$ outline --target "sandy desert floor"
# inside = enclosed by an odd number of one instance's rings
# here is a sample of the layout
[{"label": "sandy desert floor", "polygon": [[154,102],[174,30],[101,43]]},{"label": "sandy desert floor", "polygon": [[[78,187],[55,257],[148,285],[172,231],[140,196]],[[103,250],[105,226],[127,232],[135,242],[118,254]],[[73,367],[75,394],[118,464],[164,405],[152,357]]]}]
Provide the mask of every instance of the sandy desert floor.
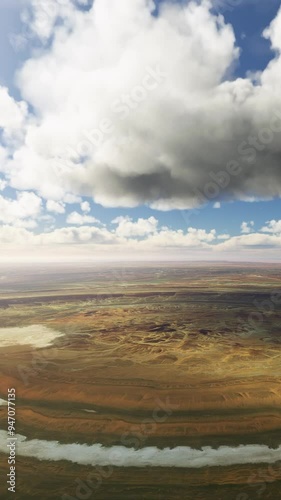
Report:
[{"label": "sandy desert floor", "polygon": [[[199,450],[206,446],[216,449],[222,446],[259,445],[276,448],[281,444],[281,280],[281,268],[277,266],[194,265],[105,267],[56,268],[52,267],[0,269],[0,399],[7,400],[7,388],[16,388],[16,432],[30,440],[57,441],[61,444],[81,443],[91,445],[99,443],[107,447],[119,445],[140,449],[155,446],[160,449],[184,446]],[[156,467],[115,467],[108,469],[74,463],[71,459],[55,461],[21,456],[19,446],[17,458],[17,492],[15,498],[58,499],[76,498],[125,499],[194,499],[198,500],[225,499],[246,500],[258,498],[279,498],[281,487],[281,462],[267,463],[212,466],[198,468]],[[7,429],[7,406],[0,404],[0,429]],[[2,451],[0,458],[1,477],[8,472],[7,455]],[[0,486],[1,498],[11,498],[3,481]],[[80,484],[87,488],[77,493]]]}]

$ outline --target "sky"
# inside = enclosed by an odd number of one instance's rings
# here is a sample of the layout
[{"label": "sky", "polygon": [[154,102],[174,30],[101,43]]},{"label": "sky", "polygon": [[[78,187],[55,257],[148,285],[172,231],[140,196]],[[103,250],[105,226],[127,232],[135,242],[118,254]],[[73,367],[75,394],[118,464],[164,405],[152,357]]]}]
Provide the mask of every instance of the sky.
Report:
[{"label": "sky", "polygon": [[177,260],[280,262],[281,240],[281,95],[281,13],[279,0],[205,0],[201,1],[97,0],[2,0],[0,4],[0,261]]}]

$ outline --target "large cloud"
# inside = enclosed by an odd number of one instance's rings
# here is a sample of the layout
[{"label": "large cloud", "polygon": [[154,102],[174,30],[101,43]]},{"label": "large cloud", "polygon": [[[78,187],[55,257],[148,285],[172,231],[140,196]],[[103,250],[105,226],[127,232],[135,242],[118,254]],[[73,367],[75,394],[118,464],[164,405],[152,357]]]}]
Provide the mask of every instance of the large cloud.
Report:
[{"label": "large cloud", "polygon": [[35,32],[46,44],[46,48],[25,63],[18,76],[18,83],[24,99],[31,105],[37,118],[26,119],[26,135],[21,145],[16,147],[13,158],[4,162],[2,168],[12,186],[18,189],[35,189],[41,196],[58,201],[72,194],[93,196],[96,201],[106,206],[133,206],[145,203],[161,209],[194,207],[216,197],[228,199],[270,198],[281,194],[281,98],[280,93],[281,61],[281,12],[264,34],[272,41],[276,56],[262,74],[243,79],[233,79],[230,71],[239,55],[232,28],[212,12],[210,3],[204,0],[201,4],[190,2],[184,7],[177,4],[164,4],[158,17],[153,16],[154,2],[143,0],[95,0],[93,7],[87,11],[78,11],[69,0],[62,0],[56,3],[51,1],[48,14],[43,2],[33,2],[36,7],[33,26]]}]

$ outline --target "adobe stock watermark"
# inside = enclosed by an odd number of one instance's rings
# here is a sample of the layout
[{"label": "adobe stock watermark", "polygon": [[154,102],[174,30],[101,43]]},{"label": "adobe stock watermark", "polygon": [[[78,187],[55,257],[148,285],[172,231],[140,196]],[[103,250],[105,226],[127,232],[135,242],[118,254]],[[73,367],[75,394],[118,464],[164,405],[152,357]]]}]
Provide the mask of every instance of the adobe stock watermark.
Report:
[{"label": "adobe stock watermark", "polygon": [[[57,367],[58,371],[60,369],[60,365],[58,361],[59,353],[59,347],[51,346],[50,347],[41,349],[34,349],[31,353],[31,360],[18,364],[17,371],[20,379],[26,387],[34,383],[34,379],[40,377],[44,372],[52,367]],[[121,266],[117,268],[110,268],[110,275],[111,273],[113,283],[109,292],[105,294],[107,299],[115,299],[118,292],[114,292],[116,286],[125,282],[128,280],[128,275],[126,267]],[[67,326],[67,332],[62,338],[66,338],[70,341],[72,336],[79,337],[80,333],[75,324],[69,323]],[[94,309],[97,305],[95,302],[92,305]]]},{"label": "adobe stock watermark", "polygon": [[216,11],[231,11],[238,7],[242,4],[242,0],[213,0],[213,9]]},{"label": "adobe stock watermark", "polygon": [[[273,142],[275,135],[281,133],[281,110],[275,110],[268,125],[260,129],[256,136],[250,136],[239,144],[237,148],[237,159],[233,159],[228,161],[224,169],[216,171],[212,171],[208,173],[210,180],[206,182],[202,189],[197,187],[193,189],[193,193],[201,205],[211,202],[218,201],[223,193],[230,185],[232,180],[245,172],[247,167],[255,164],[259,153],[263,152]],[[199,214],[199,209],[196,208],[191,210],[182,210],[181,213],[186,223],[190,222],[191,216]]]},{"label": "adobe stock watermark", "polygon": [[239,160],[231,160],[226,164],[225,169],[216,172],[212,171],[208,173],[211,180],[205,184],[202,191],[197,188],[194,189],[194,194],[197,195],[202,202],[208,202],[218,198],[219,194],[229,186],[233,177],[237,177],[243,173],[243,168],[242,163],[249,165],[253,165],[256,161],[258,153],[264,151],[269,144],[273,142],[274,137],[276,133],[281,133],[281,111],[275,111],[273,116],[268,126],[260,129],[257,136],[249,136],[247,140],[241,142],[238,146],[238,153],[240,156]]},{"label": "adobe stock watermark", "polygon": [[[137,431],[135,426],[122,435],[119,444],[128,447],[132,447],[137,450],[142,448],[149,435],[153,433],[158,425],[164,423],[168,418],[172,416],[173,412],[180,406],[174,403],[173,405],[168,396],[165,401],[158,399],[155,401],[156,405],[151,417],[143,420],[139,425]],[[104,480],[110,478],[114,471],[112,464],[107,466],[95,466],[93,472],[89,474],[84,482],[79,478],[75,479],[76,487],[74,496],[67,494],[63,494],[61,498],[63,500],[89,500],[92,496],[101,486]],[[124,459],[121,452],[112,447],[112,451],[110,451],[108,459],[109,463],[113,463],[117,467],[122,467]]]},{"label": "adobe stock watermark", "polygon": [[135,85],[129,92],[123,93],[120,97],[113,101],[110,107],[109,115],[114,117],[102,118],[95,128],[81,131],[83,138],[77,143],[75,147],[69,145],[65,150],[63,157],[72,159],[72,161],[67,160],[57,157],[53,159],[53,168],[55,173],[59,176],[66,173],[70,173],[73,169],[73,161],[78,162],[82,159],[93,157],[96,150],[108,139],[112,136],[116,128],[115,122],[117,116],[117,123],[124,120],[133,112],[137,110],[148,98],[150,93],[156,91],[159,86],[163,84],[167,77],[167,75],[157,63],[153,66],[147,66],[144,74],[139,84]]},{"label": "adobe stock watermark", "polygon": [[[28,363],[18,365],[17,370],[20,378],[26,387],[29,386],[33,379],[39,376],[48,368],[52,365],[58,366],[54,360],[58,355],[57,349],[50,349],[46,351],[34,351],[32,354],[32,360]],[[50,354],[53,357],[50,360]]]},{"label": "adobe stock watermark", "polygon": [[[40,38],[35,31],[30,28],[31,19],[36,26],[36,29],[41,33],[47,33],[51,24],[55,22],[57,18],[59,18],[62,13],[60,9],[63,7],[69,7],[76,4],[70,0],[33,0],[33,4],[31,6],[36,10],[31,13],[29,9],[26,9],[23,14],[23,25],[20,33],[14,33],[10,34],[9,39],[10,44],[15,52],[19,52],[25,49],[28,42],[31,42],[35,40],[43,45],[45,40],[45,37]],[[76,0],[77,5],[85,6],[85,0]]]},{"label": "adobe stock watermark", "polygon": [[260,468],[248,478],[247,484],[252,488],[255,489],[255,496],[253,497],[246,492],[242,492],[237,495],[236,500],[248,500],[264,498],[262,496],[266,492],[268,484],[272,483],[280,479],[281,468],[280,463],[278,463],[274,465],[269,465],[266,470]]},{"label": "adobe stock watermark", "polygon": [[8,459],[9,471],[7,474],[7,479],[8,491],[14,493],[16,492],[16,446],[17,442],[16,431],[16,388],[8,388],[7,405],[7,420],[8,422],[7,437]]},{"label": "adobe stock watermark", "polygon": [[244,331],[241,333],[239,333],[239,336],[245,338],[251,337],[261,327],[265,320],[267,316],[268,316],[275,311],[276,307],[281,306],[281,291],[272,291],[269,298],[261,301],[258,299],[254,299],[253,303],[255,310],[251,311],[245,319],[240,316],[237,319],[240,326]]}]

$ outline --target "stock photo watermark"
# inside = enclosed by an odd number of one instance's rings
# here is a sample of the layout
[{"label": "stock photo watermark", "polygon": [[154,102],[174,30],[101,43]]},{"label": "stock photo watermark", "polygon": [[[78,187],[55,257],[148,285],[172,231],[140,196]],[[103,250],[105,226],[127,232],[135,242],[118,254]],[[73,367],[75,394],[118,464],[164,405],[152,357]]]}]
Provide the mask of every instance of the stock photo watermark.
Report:
[{"label": "stock photo watermark", "polygon": [[15,388],[8,388],[7,405],[7,418],[8,426],[7,430],[8,438],[7,436],[8,459],[9,471],[7,474],[7,479],[8,491],[14,493],[16,492],[16,444],[17,440],[16,433],[16,392]]},{"label": "stock photo watermark", "polygon": [[220,11],[224,12],[231,11],[238,7],[242,5],[243,1],[244,0],[213,0],[213,7],[215,11]]},{"label": "stock photo watermark", "polygon": [[43,371],[44,371],[52,365],[54,366],[58,366],[56,362],[52,360],[57,357],[58,353],[57,349],[51,349],[43,352],[37,351],[33,352],[31,362],[23,364],[19,364],[17,368],[18,373],[25,386],[29,386],[33,379],[41,375]]},{"label": "stock photo watermark", "polygon": [[247,485],[254,490],[252,495],[246,492],[242,492],[237,495],[236,500],[255,500],[264,498],[263,496],[267,489],[267,485],[275,482],[280,478],[281,468],[280,464],[275,464],[267,466],[266,470],[260,468],[247,479]]},{"label": "stock photo watermark", "polygon": [[67,161],[58,157],[54,159],[52,164],[55,173],[59,176],[73,169],[73,162],[79,162],[81,158],[91,158],[94,154],[97,148],[112,136],[116,127],[115,122],[116,118],[121,121],[127,118],[129,114],[137,110],[140,105],[145,102],[151,92],[154,92],[165,80],[167,75],[157,63],[156,65],[147,67],[146,71],[139,84],[134,86],[129,92],[123,94],[117,99],[113,101],[110,107],[111,111],[110,114],[115,118],[102,118],[99,122],[98,126],[92,129],[87,129],[82,132],[83,138],[74,147],[69,145],[66,149],[63,157],[69,158],[73,161]]},{"label": "stock photo watermark", "polygon": [[[9,37],[9,41],[14,51],[19,52],[25,50],[28,44],[36,43],[37,46],[39,44],[43,46],[48,38],[49,31],[51,26],[56,23],[58,19],[63,18],[67,13],[67,9],[77,6],[85,8],[93,2],[86,0],[30,0],[30,6],[27,2],[21,15],[22,23],[21,31],[17,33],[11,33]],[[36,31],[42,33],[41,38]]]},{"label": "stock photo watermark", "polygon": [[[178,409],[179,405],[172,403],[167,396],[164,402],[159,398],[155,401],[156,405],[150,418],[144,419],[139,425],[137,430],[134,428],[130,429],[121,436],[120,441],[120,445],[126,447],[133,447],[135,451],[142,448],[149,435],[153,433],[158,425],[166,422],[168,418],[172,416],[173,412]],[[109,453],[108,459],[109,465],[105,466],[95,466],[93,472],[88,475],[86,480],[82,481],[79,477],[75,479],[76,486],[75,491],[72,495],[68,494],[63,494],[61,497],[62,500],[89,500],[93,495],[102,485],[105,479],[109,479],[113,475],[114,471],[112,464],[116,467],[122,467],[124,459],[121,451],[114,447]]]},{"label": "stock photo watermark", "polygon": [[[250,136],[239,144],[237,148],[237,158],[228,161],[224,169],[216,171],[210,171],[208,174],[210,180],[206,181],[202,188],[197,187],[193,189],[193,193],[201,205],[220,200],[224,192],[230,185],[233,179],[244,173],[248,166],[253,166],[256,162],[258,154],[266,150],[267,146],[272,143],[277,134],[281,134],[281,110],[275,110],[267,127],[261,128],[256,135]],[[181,210],[182,216],[187,226],[192,218],[200,213],[200,207],[188,210]]]},{"label": "stock photo watermark", "polygon": [[264,323],[266,319],[269,315],[275,311],[276,307],[281,307],[281,291],[272,291],[269,298],[261,301],[257,299],[253,300],[253,305],[255,309],[248,314],[247,318],[244,319],[240,316],[237,317],[238,324],[244,331],[241,333],[239,333],[239,336],[245,338],[251,337]]}]

